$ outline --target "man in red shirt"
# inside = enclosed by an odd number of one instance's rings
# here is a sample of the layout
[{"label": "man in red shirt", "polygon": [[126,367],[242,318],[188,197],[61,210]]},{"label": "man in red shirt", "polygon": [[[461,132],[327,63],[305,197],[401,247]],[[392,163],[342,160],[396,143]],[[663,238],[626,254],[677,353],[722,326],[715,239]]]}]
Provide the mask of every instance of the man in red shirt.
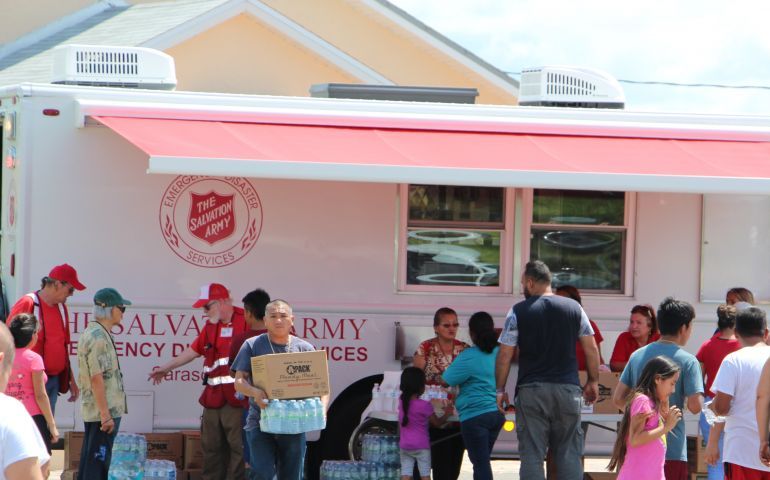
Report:
[{"label": "man in red shirt", "polygon": [[201,308],[208,317],[208,321],[192,344],[182,354],[149,373],[149,377],[156,384],[160,383],[169,372],[199,357],[204,356],[204,390],[198,401],[204,407],[201,425],[201,446],[203,453],[203,466],[202,479],[207,480],[244,480],[243,445],[241,435],[242,402],[235,397],[234,378],[230,376],[229,363],[229,354],[233,337],[245,331],[244,309],[233,306],[229,291],[221,284],[212,283],[203,286],[198,300],[193,304],[193,308]]},{"label": "man in red shirt", "polygon": [[70,341],[68,311],[65,304],[68,298],[77,290],[81,291],[86,288],[78,279],[76,270],[66,263],[54,267],[47,276],[42,278],[40,290],[23,295],[12,308],[7,319],[8,324],[17,314],[26,313],[35,315],[39,322],[38,340],[33,350],[42,356],[47,377],[46,389],[52,409],[54,413],[58,394],[70,392],[69,402],[77,401],[79,390],[72,372],[68,352]]}]

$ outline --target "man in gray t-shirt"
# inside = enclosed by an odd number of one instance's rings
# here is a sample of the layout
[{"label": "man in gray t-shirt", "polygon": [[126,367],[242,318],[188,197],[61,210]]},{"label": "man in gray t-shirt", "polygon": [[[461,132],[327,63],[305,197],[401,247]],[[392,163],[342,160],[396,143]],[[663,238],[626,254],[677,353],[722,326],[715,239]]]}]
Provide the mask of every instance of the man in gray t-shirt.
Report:
[{"label": "man in gray t-shirt", "polygon": [[267,397],[265,392],[251,383],[251,358],[267,354],[292,353],[316,350],[311,344],[290,334],[294,318],[290,305],[282,300],[274,300],[266,306],[265,322],[268,332],[245,341],[230,368],[235,374],[235,390],[250,398],[250,408],[245,427],[253,472],[259,480],[272,480],[276,474],[281,479],[302,480],[303,469],[305,450],[305,434],[277,434],[262,432],[259,427],[260,409]]}]

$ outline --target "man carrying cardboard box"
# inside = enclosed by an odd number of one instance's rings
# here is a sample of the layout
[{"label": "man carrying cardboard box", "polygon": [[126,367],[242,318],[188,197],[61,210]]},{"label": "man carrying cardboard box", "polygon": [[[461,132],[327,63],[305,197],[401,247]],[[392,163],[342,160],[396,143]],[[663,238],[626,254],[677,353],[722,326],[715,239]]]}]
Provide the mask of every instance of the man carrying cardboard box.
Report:
[{"label": "man carrying cardboard box", "polygon": [[150,378],[156,384],[160,383],[169,372],[204,355],[204,390],[198,402],[204,407],[201,425],[201,444],[204,458],[203,465],[203,480],[244,480],[245,473],[241,432],[242,402],[235,397],[234,381],[229,372],[229,352],[233,337],[246,330],[243,309],[233,306],[228,289],[220,284],[212,283],[202,287],[199,299],[193,304],[193,308],[201,308],[208,316],[208,321],[198,336],[184,352],[164,365],[150,372]]},{"label": "man carrying cardboard box", "polygon": [[303,476],[303,469],[305,450],[305,434],[277,434],[262,432],[259,427],[260,407],[264,406],[267,398],[266,392],[251,383],[251,358],[270,354],[303,352],[316,350],[310,343],[291,335],[294,318],[291,306],[283,300],[274,300],[267,305],[265,319],[267,333],[248,339],[241,348],[232,366],[235,376],[235,390],[250,398],[250,409],[245,428],[254,472],[258,480],[272,480],[277,473],[278,480],[301,480]]}]

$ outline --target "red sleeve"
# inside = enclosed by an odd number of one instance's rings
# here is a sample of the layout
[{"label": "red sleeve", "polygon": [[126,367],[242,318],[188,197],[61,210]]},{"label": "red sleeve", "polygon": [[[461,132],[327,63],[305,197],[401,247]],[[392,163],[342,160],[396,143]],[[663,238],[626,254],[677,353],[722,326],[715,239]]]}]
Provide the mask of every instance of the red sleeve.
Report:
[{"label": "red sleeve", "polygon": [[589,320],[593,330],[594,330],[594,334],[595,340],[598,346],[603,340],[603,337],[599,329],[597,324],[592,320]]},{"label": "red sleeve", "polygon": [[422,356],[427,357],[430,350],[430,344],[431,346],[430,340],[426,340],[419,344],[418,348],[417,349],[414,354],[414,356]]},{"label": "red sleeve", "polygon": [[630,356],[630,352],[628,350],[628,342],[626,337],[631,334],[624,332],[619,335],[614,347],[610,362],[627,362]]},{"label": "red sleeve", "polygon": [[21,313],[33,313],[34,307],[34,300],[26,295],[24,295],[14,304],[6,320],[6,323],[9,324],[13,317]]}]

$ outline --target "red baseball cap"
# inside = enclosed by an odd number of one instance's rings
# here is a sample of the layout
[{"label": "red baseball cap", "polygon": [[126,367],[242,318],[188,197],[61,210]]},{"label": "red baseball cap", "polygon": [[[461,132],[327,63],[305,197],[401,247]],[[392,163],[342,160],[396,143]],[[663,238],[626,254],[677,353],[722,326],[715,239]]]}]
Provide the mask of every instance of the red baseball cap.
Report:
[{"label": "red baseball cap", "polygon": [[48,275],[49,278],[62,282],[66,282],[73,286],[76,290],[85,290],[86,286],[81,283],[78,279],[76,270],[70,265],[65,263],[54,267],[53,268]]},{"label": "red baseball cap", "polygon": [[221,284],[213,283],[211,284],[202,285],[199,299],[193,304],[193,308],[200,308],[202,307],[211,301],[216,300],[230,299],[230,294],[227,288]]}]

